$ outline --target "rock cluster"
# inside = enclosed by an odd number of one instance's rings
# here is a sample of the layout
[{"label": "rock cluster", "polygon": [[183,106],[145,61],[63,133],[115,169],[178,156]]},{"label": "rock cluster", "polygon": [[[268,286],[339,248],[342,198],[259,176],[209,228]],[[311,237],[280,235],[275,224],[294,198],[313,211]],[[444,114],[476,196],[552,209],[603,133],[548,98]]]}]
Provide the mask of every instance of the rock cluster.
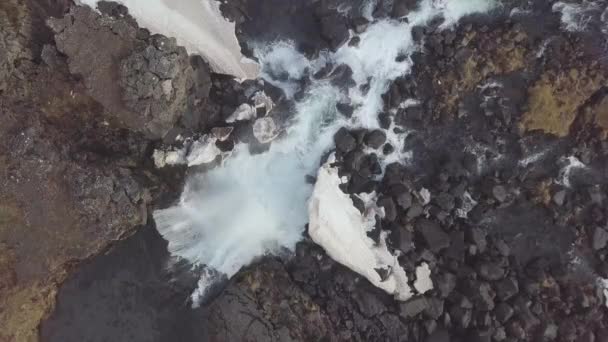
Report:
[{"label": "rock cluster", "polygon": [[[107,108],[104,119],[114,127],[119,127],[141,132],[152,139],[163,138],[188,111],[200,112],[197,106],[206,101],[209,89],[209,74],[207,66],[203,63],[191,63],[185,48],[177,46],[175,39],[151,34],[146,30],[139,28],[135,20],[129,17],[126,8],[103,1],[99,7],[101,14],[96,13],[85,7],[72,7],[71,11],[61,19],[49,19],[49,25],[54,31],[58,50],[67,56],[70,72],[81,77],[87,89],[88,94]],[[97,47],[104,46],[103,50]]]}]

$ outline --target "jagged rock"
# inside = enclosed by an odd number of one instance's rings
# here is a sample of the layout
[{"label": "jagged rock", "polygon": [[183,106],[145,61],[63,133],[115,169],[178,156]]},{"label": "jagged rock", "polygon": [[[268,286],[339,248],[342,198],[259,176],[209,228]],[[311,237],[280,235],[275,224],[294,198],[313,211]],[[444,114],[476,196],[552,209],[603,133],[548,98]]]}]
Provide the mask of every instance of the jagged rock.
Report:
[{"label": "jagged rock", "polygon": [[391,222],[395,221],[395,220],[397,216],[397,212],[395,204],[392,198],[390,197],[384,197],[379,200],[377,204],[384,209],[385,216],[384,217],[385,220]]},{"label": "jagged rock", "polygon": [[[115,17],[105,13],[98,14],[85,7],[74,7],[63,19],[50,19],[48,23],[54,32],[58,50],[67,56],[70,72],[81,77],[86,85],[88,93],[107,109],[105,120],[111,125],[142,132],[154,139],[162,138],[176,123],[188,109],[189,91],[194,85],[195,74],[185,49],[176,45],[175,40],[160,36],[142,37],[135,21],[127,15]],[[208,94],[197,94],[205,98]]]},{"label": "jagged rock", "polygon": [[470,228],[467,234],[468,240],[475,244],[479,253],[483,253],[486,251],[487,245],[486,235],[487,235],[485,231],[479,228],[471,227],[473,228]]},{"label": "jagged rock", "polygon": [[525,339],[526,338],[526,334],[524,330],[519,323],[519,322],[515,321],[511,321],[506,325],[506,329],[508,336],[521,340]]},{"label": "jagged rock", "polygon": [[441,295],[445,298],[449,296],[455,288],[457,279],[455,275],[451,273],[446,272],[438,276],[434,281]]},{"label": "jagged rock", "polygon": [[467,329],[471,323],[472,317],[472,311],[468,309],[464,309],[458,306],[454,306],[450,308],[449,312],[452,322],[462,329]]},{"label": "jagged rock", "polygon": [[412,10],[416,8],[416,1],[414,0],[396,0],[398,1],[394,1],[393,6],[392,13],[392,17],[396,18],[400,18],[405,16]]},{"label": "jagged rock", "polygon": [[495,305],[494,300],[495,295],[489,283],[481,282],[475,282],[471,281],[469,285],[467,294],[473,302],[477,310],[486,311],[490,311],[494,309]]},{"label": "jagged rock", "polygon": [[421,234],[428,247],[434,252],[438,252],[446,248],[450,245],[450,236],[443,231],[438,223],[425,219],[421,219],[416,222],[416,227],[417,231]]},{"label": "jagged rock", "polygon": [[506,244],[504,240],[500,239],[494,242],[494,246],[503,257],[508,257],[511,253],[510,247]]},{"label": "jagged rock", "polygon": [[594,250],[598,250],[604,248],[608,243],[608,231],[600,227],[596,227],[594,230],[592,244]]},{"label": "jagged rock", "polygon": [[499,342],[503,341],[507,338],[505,329],[501,326],[496,328],[492,337],[495,341]]},{"label": "jagged rock", "polygon": [[397,204],[404,210],[408,210],[412,205],[412,196],[410,192],[405,188],[403,188],[396,196]]},{"label": "jagged rock", "polygon": [[448,212],[450,212],[455,206],[455,197],[448,193],[441,193],[434,199],[437,204],[444,210]]},{"label": "jagged rock", "polygon": [[483,262],[478,265],[477,269],[478,273],[483,279],[491,281],[495,281],[503,278],[505,274],[505,270],[499,265],[495,263],[489,262]]},{"label": "jagged rock", "polygon": [[436,330],[426,338],[425,342],[450,342],[450,338],[449,333],[444,329],[440,328]]},{"label": "jagged rock", "polygon": [[334,141],[337,149],[343,153],[347,153],[354,150],[357,145],[356,139],[349,133],[347,129],[341,128],[334,136]]},{"label": "jagged rock", "polygon": [[492,193],[494,197],[497,201],[501,203],[505,201],[507,198],[508,193],[505,187],[501,185],[497,185],[492,188]]},{"label": "jagged rock", "polygon": [[420,205],[421,204],[415,203],[408,209],[406,215],[409,220],[416,218],[422,215],[424,211],[424,208]]},{"label": "jagged rock", "polygon": [[517,280],[513,278],[507,278],[500,281],[495,285],[498,297],[501,301],[505,301],[509,299],[519,292],[519,288]]},{"label": "jagged rock", "polygon": [[443,314],[444,308],[444,301],[441,299],[433,297],[427,299],[427,303],[428,305],[424,312],[425,312],[425,315],[435,320],[439,319],[442,314]]},{"label": "jagged rock", "polygon": [[485,329],[481,330],[481,329],[471,333],[469,336],[469,341],[474,342],[491,342],[492,338],[493,331],[489,329]]},{"label": "jagged rock", "polygon": [[411,299],[404,303],[400,304],[400,315],[405,318],[408,319],[414,318],[416,316],[429,308],[429,304],[426,298],[421,296]]},{"label": "jagged rock", "polygon": [[548,323],[541,331],[542,335],[543,338],[549,341],[555,340],[557,338],[558,334],[558,326],[552,323]]},{"label": "jagged rock", "polygon": [[349,36],[348,28],[346,20],[343,16],[338,13],[328,16],[323,17],[320,21],[321,29],[321,35],[324,39],[328,41],[330,47],[335,50],[347,41]]},{"label": "jagged rock", "polygon": [[408,230],[403,228],[398,231],[399,237],[399,243],[398,247],[403,253],[407,253],[414,249],[414,245],[413,234]]},{"label": "jagged rock", "polygon": [[500,323],[504,323],[506,322],[513,316],[514,312],[513,308],[509,305],[508,304],[503,302],[504,303],[499,303],[494,310],[494,315],[495,313],[496,318]]},{"label": "jagged rock", "polygon": [[367,292],[362,291],[355,294],[354,298],[360,313],[369,318],[375,317],[387,311],[387,307],[385,306],[375,294]]}]

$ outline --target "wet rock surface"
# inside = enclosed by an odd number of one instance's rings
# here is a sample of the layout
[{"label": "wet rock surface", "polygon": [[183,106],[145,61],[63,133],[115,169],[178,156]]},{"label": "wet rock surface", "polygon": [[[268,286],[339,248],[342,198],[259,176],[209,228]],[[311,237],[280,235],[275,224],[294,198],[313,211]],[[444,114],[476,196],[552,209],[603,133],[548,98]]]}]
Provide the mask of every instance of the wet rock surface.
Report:
[{"label": "wet rock surface", "polygon": [[[414,73],[396,80],[384,95],[383,129],[410,129],[402,146],[386,146],[387,132],[342,129],[334,136],[337,165],[348,182],[342,190],[351,194],[375,191],[384,215],[369,236],[377,241],[381,231],[388,234],[389,249],[402,251],[398,261],[414,281],[416,266],[425,261],[430,267],[434,290],[400,303],[356,274],[330,259],[322,249],[305,238],[290,258],[262,258],[227,282],[216,298],[197,309],[191,309],[189,298],[197,276],[172,267],[165,245],[147,219],[150,206],[167,204],[180,192],[184,167],[152,168],[150,154],[162,138],[169,143],[218,126],[238,133],[216,143],[225,152],[241,140],[260,153],[267,145],[255,143],[251,121],[226,122],[242,103],[255,104],[251,94],[262,88],[271,93],[269,85],[237,82],[221,75],[210,75],[203,60],[190,57],[169,38],[149,35],[127,16],[124,8],[107,2],[100,15],[82,8],[48,7],[8,0],[0,5],[0,110],[0,274],[0,333],[0,341],[102,341],[106,340],[165,341],[599,341],[605,336],[608,323],[605,294],[598,287],[599,278],[608,278],[608,198],[608,145],[606,141],[606,65],[584,33],[564,32],[550,2],[507,1],[494,18],[467,18],[454,29],[442,31],[429,27],[413,32],[424,46],[414,57]],[[349,28],[356,35],[368,25],[357,2],[322,1],[226,1],[221,9],[236,22],[242,43],[253,37],[265,40],[289,37],[309,56],[344,43]],[[400,18],[410,11],[415,1],[377,1],[374,16]],[[390,164],[383,173],[377,155],[411,150],[411,162],[406,165]],[[50,15],[61,17],[48,23],[54,29],[38,33],[29,26],[43,25]],[[100,44],[107,48],[91,63],[85,54]],[[340,70],[339,84],[349,85],[348,70]],[[415,106],[400,106],[407,99],[418,100]],[[354,108],[337,108],[347,118]],[[276,19],[276,30],[266,23],[269,16]],[[512,15],[515,5],[529,12]]]}]

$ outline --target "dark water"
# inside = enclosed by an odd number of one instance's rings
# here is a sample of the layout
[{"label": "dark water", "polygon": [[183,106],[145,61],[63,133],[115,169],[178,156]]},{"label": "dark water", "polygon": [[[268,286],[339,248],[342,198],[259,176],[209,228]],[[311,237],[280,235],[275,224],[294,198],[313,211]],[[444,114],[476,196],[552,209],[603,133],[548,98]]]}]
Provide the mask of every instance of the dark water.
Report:
[{"label": "dark water", "polygon": [[195,318],[202,310],[192,310],[188,298],[195,285],[195,278],[174,279],[175,273],[169,274],[166,266],[168,255],[165,242],[152,226],[143,228],[131,237],[118,243],[103,255],[94,258],[80,266],[60,288],[56,309],[40,329],[41,340],[53,342],[151,341],[203,341],[200,337],[205,332],[200,319]]}]

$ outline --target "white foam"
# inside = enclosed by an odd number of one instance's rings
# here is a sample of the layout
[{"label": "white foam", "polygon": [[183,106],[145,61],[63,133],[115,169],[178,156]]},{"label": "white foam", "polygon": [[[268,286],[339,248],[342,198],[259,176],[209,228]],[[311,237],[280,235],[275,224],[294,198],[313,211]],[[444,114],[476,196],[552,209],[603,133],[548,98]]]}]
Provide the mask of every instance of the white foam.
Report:
[{"label": "white foam", "polygon": [[569,188],[571,187],[570,177],[571,177],[573,171],[577,169],[587,169],[586,165],[577,158],[573,156],[570,156],[562,160],[566,163],[565,164],[560,171],[558,176],[557,183]]},{"label": "white foam", "polygon": [[[258,74],[259,68],[257,64],[243,56],[235,32],[235,24],[228,21],[223,17],[219,9],[219,2],[212,0],[115,0],[129,8],[130,15],[134,17],[140,26],[148,29],[152,32],[176,38],[178,43],[186,48],[190,54],[200,54],[210,65],[215,72],[231,75],[239,79],[256,78]],[[76,0],[95,9],[99,0]]]},{"label": "white foam", "polygon": [[562,24],[565,30],[572,32],[580,32],[586,30],[590,21],[592,20],[594,12],[601,10],[600,6],[597,2],[584,0],[582,3],[574,3],[558,2],[553,5],[552,10],[555,12],[560,12]]}]

